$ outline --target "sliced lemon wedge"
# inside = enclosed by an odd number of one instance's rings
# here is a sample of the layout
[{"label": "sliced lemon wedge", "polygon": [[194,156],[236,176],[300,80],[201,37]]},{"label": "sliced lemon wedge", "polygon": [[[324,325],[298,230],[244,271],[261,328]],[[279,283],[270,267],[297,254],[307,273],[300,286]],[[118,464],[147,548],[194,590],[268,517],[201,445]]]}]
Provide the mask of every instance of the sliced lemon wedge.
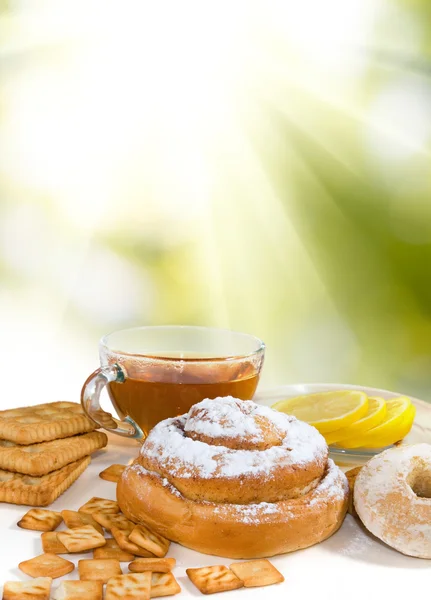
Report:
[{"label": "sliced lemon wedge", "polygon": [[345,390],[316,393],[283,400],[274,404],[272,408],[293,416],[314,426],[322,433],[328,433],[349,426],[354,422],[364,417],[368,411],[368,399],[365,393],[359,391]]},{"label": "sliced lemon wedge", "polygon": [[387,408],[385,400],[383,398],[375,397],[368,397],[368,411],[365,416],[346,427],[341,428],[324,435],[328,445],[338,442],[341,442],[346,439],[351,439],[381,424],[385,419],[387,412]]},{"label": "sliced lemon wedge", "polygon": [[386,401],[387,409],[386,417],[382,423],[358,436],[340,441],[338,445],[344,448],[381,448],[392,444],[404,438],[412,427],[415,415],[415,408],[412,404],[409,398],[402,396]]}]

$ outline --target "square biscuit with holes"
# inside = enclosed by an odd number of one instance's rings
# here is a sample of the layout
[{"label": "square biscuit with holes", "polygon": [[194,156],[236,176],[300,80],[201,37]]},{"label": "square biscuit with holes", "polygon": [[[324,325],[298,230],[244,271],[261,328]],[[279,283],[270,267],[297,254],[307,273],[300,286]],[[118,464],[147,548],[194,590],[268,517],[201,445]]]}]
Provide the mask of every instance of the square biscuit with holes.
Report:
[{"label": "square biscuit with holes", "polygon": [[85,525],[85,526],[58,532],[57,536],[60,542],[66,547],[67,551],[71,553],[78,552],[83,552],[106,545],[105,537],[99,533],[95,528],[90,525]]},{"label": "square biscuit with holes", "polygon": [[146,572],[144,573],[134,573],[119,575],[108,580],[105,595],[105,600],[150,600],[151,580],[151,572]]},{"label": "square biscuit with holes", "polygon": [[49,600],[52,580],[52,577],[40,577],[29,581],[8,581],[4,583],[2,600]]},{"label": "square biscuit with holes", "polygon": [[55,591],[53,597],[54,600],[102,600],[103,596],[103,582],[99,581],[93,581],[69,580],[67,581],[62,581],[59,586]]},{"label": "square biscuit with holes", "polygon": [[63,519],[61,513],[44,509],[39,509],[35,508],[29,510],[20,520],[17,524],[20,528],[38,531],[48,532],[52,532],[59,526]]},{"label": "square biscuit with holes", "polygon": [[103,582],[99,581],[90,581],[72,580],[70,581],[62,581],[57,589],[55,590],[53,598],[55,600],[102,600],[103,596]]},{"label": "square biscuit with holes", "polygon": [[176,558],[137,558],[128,564],[129,571],[134,572],[144,572],[148,571],[160,573],[164,573],[169,572],[175,567],[176,563]]},{"label": "square biscuit with holes", "polygon": [[76,479],[80,476],[90,463],[90,457],[87,456],[48,474],[38,477],[34,477],[27,475],[0,470],[0,502],[5,502],[15,504],[29,505],[34,507],[47,506],[59,497],[63,492],[69,488]]},{"label": "square biscuit with holes", "polygon": [[118,575],[122,575],[122,571],[119,560],[115,559],[84,559],[78,561],[78,566],[79,576],[81,580],[101,581],[106,584],[109,579]]},{"label": "square biscuit with holes", "polygon": [[[106,513],[102,513],[92,512],[91,516],[98,524],[110,532],[114,526],[115,527],[128,533],[131,533],[135,527],[135,523],[126,518],[124,514],[120,513],[112,514]],[[83,514],[88,514],[86,513],[80,513]]]},{"label": "square biscuit with holes", "polygon": [[99,477],[104,480],[109,481],[116,483],[118,482],[122,474],[126,467],[126,465],[118,464],[112,464],[101,472],[99,473]]},{"label": "square biscuit with holes", "polygon": [[170,541],[152,531],[147,527],[142,524],[140,525],[136,525],[129,535],[129,541],[136,544],[150,552],[155,556],[160,558],[165,556],[170,546]]},{"label": "square biscuit with holes", "polygon": [[127,552],[121,549],[114,538],[108,538],[105,545],[101,547],[94,549],[93,554],[93,559],[107,559],[109,558],[116,559],[121,562],[126,562],[133,561],[135,557],[132,553]]},{"label": "square biscuit with holes", "polygon": [[79,508],[78,511],[92,515],[93,513],[112,514],[116,514],[120,512],[120,509],[117,502],[113,500],[97,497],[93,497]]},{"label": "square biscuit with holes", "polygon": [[18,564],[18,568],[26,574],[32,577],[46,577],[57,578],[67,574],[74,570],[74,563],[56,555],[57,554],[45,553]]},{"label": "square biscuit with holes", "polygon": [[45,532],[41,534],[42,549],[44,553],[61,554],[67,554],[68,552],[65,546],[59,541],[57,536],[57,532],[54,531],[50,532]]},{"label": "square biscuit with holes", "polygon": [[96,424],[86,416],[80,404],[63,401],[0,411],[0,439],[23,445],[27,445],[69,437],[78,434],[93,431],[97,428]]},{"label": "square biscuit with holes", "polygon": [[153,558],[155,556],[146,549],[130,541],[128,536],[128,532],[114,527],[110,530],[119,547],[123,550],[137,556],[144,557],[149,557]]},{"label": "square biscuit with holes", "polygon": [[174,576],[171,572],[152,572],[151,579],[151,584],[150,597],[152,598],[169,596],[177,594],[181,592],[181,588]]},{"label": "square biscuit with holes", "polygon": [[190,568],[186,569],[186,574],[199,591],[205,594],[210,594],[237,589],[238,589],[244,586],[243,581],[236,576],[232,571],[225,566],[221,565],[216,565],[214,566],[210,566],[198,568]]},{"label": "square biscuit with holes", "polygon": [[102,432],[91,432],[66,438],[24,446],[5,440],[0,440],[0,469],[16,472],[33,476],[41,476],[63,467],[106,446],[108,437]]},{"label": "square biscuit with holes", "polygon": [[235,574],[239,578],[243,581],[245,587],[258,587],[276,584],[284,581],[284,577],[272,564],[268,559],[257,559],[248,561],[230,564],[230,568]]},{"label": "square biscuit with holes", "polygon": [[92,526],[103,535],[104,531],[102,526],[94,520],[91,514],[75,511],[68,510],[64,510],[60,512],[67,527],[71,529],[88,525]]}]

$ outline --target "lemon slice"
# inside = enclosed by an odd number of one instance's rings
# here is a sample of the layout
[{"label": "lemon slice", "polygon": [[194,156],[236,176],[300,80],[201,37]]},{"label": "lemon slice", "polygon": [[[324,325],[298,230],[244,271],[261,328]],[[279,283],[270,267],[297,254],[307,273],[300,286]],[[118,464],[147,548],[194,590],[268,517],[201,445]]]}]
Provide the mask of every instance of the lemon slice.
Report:
[{"label": "lemon slice", "polygon": [[413,424],[416,411],[415,407],[411,405],[407,412],[402,424],[395,434],[389,435],[387,437],[374,441],[366,441],[369,448],[379,448],[388,446],[393,444],[404,439],[411,429]]},{"label": "lemon slice", "polygon": [[346,427],[365,416],[368,410],[368,399],[365,393],[358,391],[342,390],[305,395],[280,401],[274,404],[272,408],[294,416],[314,426],[322,433],[328,433]]},{"label": "lemon slice", "polygon": [[356,421],[350,425],[327,434],[324,435],[328,445],[344,440],[353,438],[381,424],[385,419],[387,412],[387,407],[384,399],[377,397],[368,397],[368,412],[364,417]]},{"label": "lemon slice", "polygon": [[392,399],[386,401],[387,409],[387,413],[384,421],[379,425],[367,431],[361,435],[340,441],[338,445],[344,448],[356,448],[360,447],[369,448],[378,448],[387,446],[401,440],[410,430],[412,426],[415,414],[415,409],[409,398],[403,396]]}]

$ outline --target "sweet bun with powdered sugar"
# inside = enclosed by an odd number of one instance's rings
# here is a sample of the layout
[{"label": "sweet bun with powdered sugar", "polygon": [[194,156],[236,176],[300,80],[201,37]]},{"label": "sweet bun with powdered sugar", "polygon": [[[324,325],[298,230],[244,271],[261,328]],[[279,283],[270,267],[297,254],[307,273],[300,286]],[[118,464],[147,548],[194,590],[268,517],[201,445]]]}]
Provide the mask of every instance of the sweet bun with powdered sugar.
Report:
[{"label": "sweet bun with powdered sugar", "polygon": [[310,546],[327,538],[339,528],[346,514],[349,493],[346,477],[328,457],[328,448],[324,439],[315,428],[292,417],[252,402],[226,397],[203,401],[193,406],[187,414],[163,421],[153,428],[142,447],[140,455],[133,464],[125,469],[117,487],[118,503],[126,516],[136,522],[142,522],[164,537],[200,552],[235,558],[252,558],[275,555]]}]

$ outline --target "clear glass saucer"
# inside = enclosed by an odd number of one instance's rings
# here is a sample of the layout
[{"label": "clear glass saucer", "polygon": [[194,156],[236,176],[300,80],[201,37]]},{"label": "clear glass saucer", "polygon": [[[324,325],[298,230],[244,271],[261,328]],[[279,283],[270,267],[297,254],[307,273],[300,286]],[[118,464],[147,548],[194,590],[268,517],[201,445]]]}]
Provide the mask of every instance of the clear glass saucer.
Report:
[{"label": "clear glass saucer", "polygon": [[[340,384],[309,383],[307,384],[289,384],[267,389],[259,389],[253,398],[255,402],[270,406],[277,402],[286,398],[319,392],[323,392],[343,389],[364,391],[369,396],[376,396],[388,399],[406,394],[381,389],[356,385]],[[416,417],[411,431],[401,443],[408,444],[424,442],[431,442],[431,404],[409,396],[416,408]],[[329,456],[338,464],[360,464],[369,460],[374,456],[393,446],[389,446],[378,448],[366,448],[344,449],[329,445]]]},{"label": "clear glass saucer", "polygon": [[386,447],[367,449],[368,448],[345,449],[333,446],[329,446],[329,456],[337,463],[354,463],[356,464],[366,462],[376,455],[390,448],[394,447],[394,444]]}]

